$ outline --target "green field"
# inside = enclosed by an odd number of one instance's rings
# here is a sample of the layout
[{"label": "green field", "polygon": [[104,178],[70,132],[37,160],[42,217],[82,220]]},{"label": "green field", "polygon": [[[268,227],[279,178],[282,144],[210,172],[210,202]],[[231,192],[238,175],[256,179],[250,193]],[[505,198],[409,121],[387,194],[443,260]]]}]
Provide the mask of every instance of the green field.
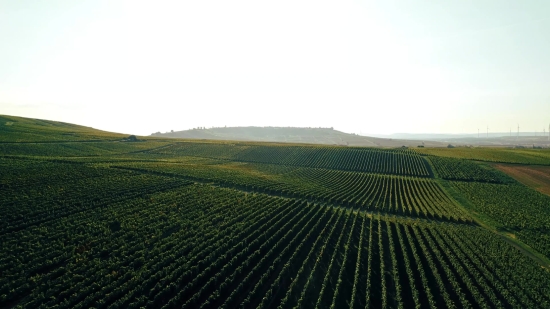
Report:
[{"label": "green field", "polygon": [[482,161],[550,165],[550,155],[545,150],[471,149],[390,149],[235,142],[198,141],[139,137],[137,142],[126,141],[126,136],[68,124],[0,115],[0,308],[550,308],[550,197],[521,184]]},{"label": "green field", "polygon": [[478,147],[476,148],[462,147],[456,148],[421,148],[415,149],[415,152],[424,155],[432,155],[442,157],[456,158],[490,162],[509,163],[527,164],[550,165],[550,149],[505,148],[488,148]]}]

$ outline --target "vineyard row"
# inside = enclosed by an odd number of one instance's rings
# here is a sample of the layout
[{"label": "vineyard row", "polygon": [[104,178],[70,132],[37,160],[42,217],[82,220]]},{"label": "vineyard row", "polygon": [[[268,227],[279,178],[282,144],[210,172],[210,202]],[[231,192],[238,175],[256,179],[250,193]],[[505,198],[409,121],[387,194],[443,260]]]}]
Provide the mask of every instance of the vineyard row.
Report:
[{"label": "vineyard row", "polygon": [[434,308],[518,307],[529,308],[550,306],[550,274],[493,234],[477,227],[452,224],[441,224],[376,216],[303,202],[198,185],[193,185],[92,209],[87,213],[75,214],[20,231],[1,235],[4,250],[14,252],[0,259],[3,271],[0,281],[0,304],[19,300],[22,307],[97,308],[341,308],[401,308],[410,305]]},{"label": "vineyard row", "polygon": [[431,171],[427,162],[419,155],[412,152],[393,150],[383,150],[363,148],[322,147],[289,146],[241,145],[202,143],[177,143],[161,149],[146,152],[147,156],[171,157],[194,156],[243,162],[263,163],[296,166],[333,169],[340,170],[426,177],[431,177]]},{"label": "vineyard row", "polygon": [[221,186],[256,192],[288,197],[299,198],[321,203],[327,203],[370,212],[381,212],[407,216],[459,222],[471,222],[470,217],[450,199],[437,183],[430,179],[383,175],[309,168],[295,168],[282,174],[268,174],[264,177],[245,172],[247,170],[204,165],[186,165],[155,163],[128,163],[123,165],[112,165],[118,168],[173,177],[183,177],[189,180],[213,182]]}]

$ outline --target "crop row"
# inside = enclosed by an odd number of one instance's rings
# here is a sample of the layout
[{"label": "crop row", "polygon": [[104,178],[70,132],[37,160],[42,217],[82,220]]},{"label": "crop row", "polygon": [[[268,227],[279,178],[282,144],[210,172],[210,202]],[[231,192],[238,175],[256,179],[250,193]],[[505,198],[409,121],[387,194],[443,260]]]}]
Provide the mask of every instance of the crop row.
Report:
[{"label": "crop row", "polygon": [[452,186],[456,189],[470,201],[471,210],[482,215],[496,225],[514,234],[522,241],[532,247],[539,252],[550,258],[550,197],[545,195],[525,186],[517,184],[492,184],[480,183],[452,182]]},{"label": "crop row", "polygon": [[[0,188],[0,233],[15,231],[72,214],[107,205],[119,201],[152,193],[164,191],[190,184],[190,182],[182,179],[171,178],[98,168],[92,168],[70,164],[58,164],[36,161],[28,168],[13,169],[18,172],[2,175],[5,185]],[[49,180],[40,173],[41,169],[51,170]],[[13,160],[14,165],[21,161]]]},{"label": "crop row", "polygon": [[[216,254],[225,254],[230,251],[221,245],[233,242],[233,234],[243,229],[247,231],[240,234],[253,237],[256,224],[266,221],[273,210],[293,212],[289,207],[290,203],[265,196],[260,198],[205,186],[197,187],[187,187],[162,193],[158,193],[117,202],[101,208],[94,208],[29,227],[21,231],[5,233],[0,236],[2,242],[0,291],[1,301],[16,300],[32,291],[34,299],[40,295],[39,291],[51,294],[58,286],[60,294],[59,301],[66,302],[72,297],[86,297],[85,288],[102,286],[102,293],[106,292],[104,284],[111,279],[119,283],[121,275],[139,272],[144,262],[159,263],[157,271],[169,264],[181,266],[172,262],[177,258],[180,262],[192,257],[187,254],[199,249],[215,250]],[[222,230],[230,233],[223,237]],[[176,270],[171,270],[170,274],[177,274]],[[205,251],[196,257],[205,256]],[[27,307],[36,307],[30,303]],[[194,259],[194,264],[201,260]]]},{"label": "crop row", "polygon": [[130,153],[154,149],[170,144],[163,141],[159,142],[155,141],[139,142],[123,142],[118,140],[116,141],[99,141],[65,142],[21,143],[0,143],[0,151],[1,155],[20,156],[61,157],[103,156]]},{"label": "crop row", "polygon": [[0,158],[0,189],[21,190],[29,189],[36,186],[64,183],[84,178],[92,178],[104,176],[107,172],[103,169],[90,168],[82,164],[62,164],[50,162],[42,160],[30,159]]},{"label": "crop row", "polygon": [[372,149],[364,148],[324,147],[289,146],[242,145],[205,143],[177,143],[171,146],[147,152],[148,155],[164,155],[165,157],[194,156],[229,160],[233,161],[276,164],[292,166],[298,166],[353,171],[426,177],[431,175],[430,169],[426,161],[420,156],[411,152]]},{"label": "crop row", "polygon": [[264,193],[304,199],[317,202],[334,204],[362,210],[398,214],[398,215],[470,222],[469,216],[454,203],[435,181],[423,178],[383,175],[325,169],[295,167],[261,164],[250,164],[240,165],[226,164],[204,165],[160,163],[140,163],[117,164],[116,167],[127,168],[146,173],[157,173],[168,176],[180,176],[197,180],[210,181],[223,186]]},{"label": "crop row", "polygon": [[0,304],[15,303],[20,307],[99,308],[341,308],[401,308],[409,306],[432,308],[509,307],[549,307],[550,275],[529,259],[491,233],[469,225],[445,224],[367,215],[363,213],[260,194],[250,194],[202,185],[194,185],[124,201],[50,221],[19,231],[1,235],[3,245],[1,257]]},{"label": "crop row", "polygon": [[455,180],[472,181],[494,183],[509,183],[513,181],[504,174],[494,169],[487,165],[485,165],[464,159],[447,158],[443,157],[430,156],[429,159],[432,163],[439,177],[449,180]]}]

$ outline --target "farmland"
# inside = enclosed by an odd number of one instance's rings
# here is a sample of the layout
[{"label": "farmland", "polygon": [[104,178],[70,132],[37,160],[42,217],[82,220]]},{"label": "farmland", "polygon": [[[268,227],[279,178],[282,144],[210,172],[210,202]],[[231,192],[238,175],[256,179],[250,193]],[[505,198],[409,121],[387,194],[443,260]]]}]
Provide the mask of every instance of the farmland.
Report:
[{"label": "farmland", "polygon": [[480,147],[474,148],[460,147],[458,148],[433,148],[415,149],[416,152],[426,155],[433,155],[441,157],[445,157],[466,159],[480,161],[504,163],[532,164],[543,165],[550,165],[550,149],[505,148],[484,148]]},{"label": "farmland", "polygon": [[524,184],[537,190],[538,191],[547,195],[550,195],[550,167],[546,166],[531,166],[519,165],[521,166],[514,165],[496,164],[495,168],[509,175],[520,182]]},{"label": "farmland", "polygon": [[[5,116],[11,124],[0,136],[0,308],[431,308],[550,308],[550,197],[520,183],[490,165],[470,158],[462,149],[445,149],[443,153],[429,150],[390,149],[232,142],[173,140],[142,138],[136,142],[123,141],[125,136],[69,125]],[[546,152],[532,150],[520,159],[488,149],[483,158],[516,161],[527,160],[529,164],[550,165]]]}]

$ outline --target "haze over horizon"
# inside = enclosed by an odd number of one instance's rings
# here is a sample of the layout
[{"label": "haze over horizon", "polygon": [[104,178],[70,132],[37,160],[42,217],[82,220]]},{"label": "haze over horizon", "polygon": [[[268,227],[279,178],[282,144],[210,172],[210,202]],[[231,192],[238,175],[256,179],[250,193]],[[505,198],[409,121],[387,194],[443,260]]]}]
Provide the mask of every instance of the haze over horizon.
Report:
[{"label": "haze over horizon", "polygon": [[88,1],[3,1],[0,7],[0,114],[64,121],[116,132],[148,135],[154,132],[178,131],[197,127],[260,126],[332,127],[343,132],[379,135],[395,133],[476,133],[489,127],[490,132],[515,132],[518,122],[522,131],[540,132],[550,124],[550,14],[550,1],[416,1],[293,1]]}]

